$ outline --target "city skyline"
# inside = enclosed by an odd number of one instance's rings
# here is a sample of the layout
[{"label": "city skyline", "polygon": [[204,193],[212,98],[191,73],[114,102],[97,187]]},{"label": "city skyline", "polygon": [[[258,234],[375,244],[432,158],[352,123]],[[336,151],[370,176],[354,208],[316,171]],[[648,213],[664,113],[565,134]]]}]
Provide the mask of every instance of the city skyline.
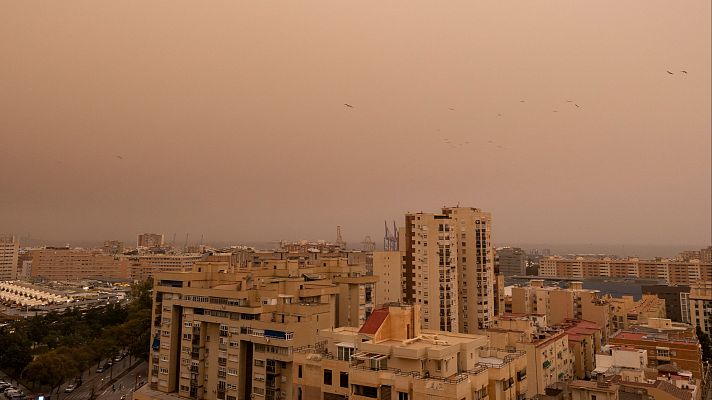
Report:
[{"label": "city skyline", "polygon": [[187,3],[172,3],[169,12],[158,5],[88,2],[76,7],[9,2],[0,6],[0,35],[15,38],[0,45],[8,61],[0,64],[3,88],[0,98],[0,163],[1,173],[0,230],[55,241],[132,237],[142,231],[203,233],[212,240],[331,239],[336,224],[346,228],[350,242],[380,235],[383,220],[400,220],[401,214],[460,204],[491,210],[495,224],[493,239],[496,243],[595,243],[702,246],[710,244],[710,3],[699,1],[671,9],[667,2],[507,4],[457,1],[446,6],[423,2],[339,5],[325,2],[291,5],[217,3],[196,13]]}]

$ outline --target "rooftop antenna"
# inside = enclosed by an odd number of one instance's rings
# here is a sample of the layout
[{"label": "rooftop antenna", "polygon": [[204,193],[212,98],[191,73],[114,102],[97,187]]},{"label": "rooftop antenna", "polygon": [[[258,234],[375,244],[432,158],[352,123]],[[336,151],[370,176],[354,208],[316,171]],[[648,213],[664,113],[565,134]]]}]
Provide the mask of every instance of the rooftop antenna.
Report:
[{"label": "rooftop antenna", "polygon": [[184,252],[187,251],[188,241],[189,237],[189,233],[186,233],[184,245],[183,250]]}]

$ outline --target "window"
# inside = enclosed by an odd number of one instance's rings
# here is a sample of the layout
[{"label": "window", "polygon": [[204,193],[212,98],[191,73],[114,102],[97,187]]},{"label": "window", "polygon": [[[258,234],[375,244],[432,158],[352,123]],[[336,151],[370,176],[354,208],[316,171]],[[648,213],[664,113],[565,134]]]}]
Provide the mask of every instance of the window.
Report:
[{"label": "window", "polygon": [[302,370],[302,365],[298,365],[298,378],[302,378],[303,377],[302,373],[303,369]]},{"label": "window", "polygon": [[326,385],[332,385],[332,371],[329,369],[324,369],[323,376],[323,383]]},{"label": "window", "polygon": [[340,387],[344,388],[348,388],[349,387],[348,380],[349,382],[348,376],[348,372],[342,372],[344,371],[340,372]]},{"label": "window", "polygon": [[404,392],[398,392],[398,400],[409,400],[408,393]]},{"label": "window", "polygon": [[346,361],[350,361],[351,357],[354,353],[354,349],[353,347],[341,346],[337,346],[337,354],[338,360]]}]

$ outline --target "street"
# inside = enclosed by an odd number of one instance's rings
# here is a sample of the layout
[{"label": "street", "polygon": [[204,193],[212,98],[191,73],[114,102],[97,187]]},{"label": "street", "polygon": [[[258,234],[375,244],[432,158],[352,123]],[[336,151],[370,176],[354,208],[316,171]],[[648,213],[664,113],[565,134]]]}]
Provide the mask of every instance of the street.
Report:
[{"label": "street", "polygon": [[[96,364],[91,368],[91,375],[87,375],[86,370],[83,376],[83,384],[77,388],[71,393],[63,393],[68,383],[61,386],[59,396],[53,398],[72,400],[70,399],[82,400],[89,399],[93,391],[96,399],[120,399],[123,394],[129,399],[136,383],[146,379],[147,366],[147,362],[142,362],[134,368],[126,371],[131,366],[129,363],[129,357],[126,357],[102,373],[96,373]],[[112,385],[109,384],[110,380],[120,375],[125,372],[127,372],[114,383],[115,390],[112,390]],[[131,361],[135,365],[138,361],[135,357]]]}]

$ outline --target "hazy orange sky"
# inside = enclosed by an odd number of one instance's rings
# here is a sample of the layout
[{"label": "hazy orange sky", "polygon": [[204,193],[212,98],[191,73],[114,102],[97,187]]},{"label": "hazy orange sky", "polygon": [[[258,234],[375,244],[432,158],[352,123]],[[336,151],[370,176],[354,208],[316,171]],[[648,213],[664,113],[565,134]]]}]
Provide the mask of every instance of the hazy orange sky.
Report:
[{"label": "hazy orange sky", "polygon": [[367,234],[380,242],[385,218],[401,220],[405,211],[436,211],[442,204],[475,206],[493,212],[495,243],[554,243],[709,244],[711,217],[710,134],[710,1],[612,0],[580,1],[232,1],[0,1],[0,231],[55,240],[130,239],[142,231],[199,235],[215,240],[333,239],[336,225],[342,225],[346,240],[359,241]]}]

